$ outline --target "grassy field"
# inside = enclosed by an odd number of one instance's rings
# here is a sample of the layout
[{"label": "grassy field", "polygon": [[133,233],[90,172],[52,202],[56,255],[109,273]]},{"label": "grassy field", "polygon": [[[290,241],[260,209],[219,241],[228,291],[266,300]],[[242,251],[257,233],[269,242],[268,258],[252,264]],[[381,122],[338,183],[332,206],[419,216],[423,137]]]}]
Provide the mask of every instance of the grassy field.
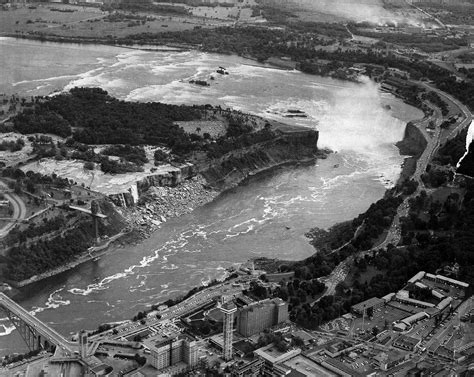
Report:
[{"label": "grassy field", "polygon": [[[26,7],[15,9],[0,11],[0,33],[6,34],[17,33],[41,33],[64,37],[101,38],[107,36],[120,37],[147,32],[151,33],[180,31],[193,29],[197,26],[207,28],[229,25],[230,21],[210,20],[198,17],[176,16],[153,14],[145,14],[155,19],[142,23],[134,23],[129,20],[114,22],[110,22],[106,20],[107,13],[95,8],[78,7],[57,4],[53,5],[38,5],[36,9],[30,9]],[[75,12],[64,12],[52,11],[51,8],[70,9]]]},{"label": "grassy field", "polygon": [[43,6],[39,6],[35,9],[30,9],[26,7],[4,11],[0,11],[0,31],[4,33],[12,33],[18,31],[24,32],[52,30],[56,28],[61,28],[65,25],[72,25],[87,20],[104,18],[105,14],[98,9],[77,7],[75,12],[55,12],[50,10],[50,7]]}]

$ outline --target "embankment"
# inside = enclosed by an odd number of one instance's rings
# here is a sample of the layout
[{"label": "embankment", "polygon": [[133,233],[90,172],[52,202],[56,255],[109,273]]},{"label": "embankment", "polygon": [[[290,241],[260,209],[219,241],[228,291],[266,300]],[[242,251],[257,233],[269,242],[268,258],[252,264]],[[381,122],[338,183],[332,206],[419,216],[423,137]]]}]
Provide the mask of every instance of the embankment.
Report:
[{"label": "embankment", "polygon": [[200,172],[209,185],[221,191],[234,187],[247,179],[261,173],[269,171],[285,165],[294,165],[302,163],[312,163],[318,158],[325,158],[328,151],[320,151],[317,146],[319,134],[317,130],[301,129],[287,132],[277,130],[275,138],[252,146],[228,153],[220,158],[215,160]]}]

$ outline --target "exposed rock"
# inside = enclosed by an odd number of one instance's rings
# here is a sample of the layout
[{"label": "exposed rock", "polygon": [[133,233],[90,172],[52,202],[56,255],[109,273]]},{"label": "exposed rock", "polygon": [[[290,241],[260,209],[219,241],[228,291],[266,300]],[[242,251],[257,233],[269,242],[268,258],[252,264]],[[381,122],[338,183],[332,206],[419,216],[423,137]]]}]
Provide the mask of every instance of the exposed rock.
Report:
[{"label": "exposed rock", "polygon": [[426,147],[427,141],[421,131],[410,121],[406,126],[404,137],[401,141],[397,142],[396,145],[399,149],[401,155],[413,156],[417,157],[422,154]]}]

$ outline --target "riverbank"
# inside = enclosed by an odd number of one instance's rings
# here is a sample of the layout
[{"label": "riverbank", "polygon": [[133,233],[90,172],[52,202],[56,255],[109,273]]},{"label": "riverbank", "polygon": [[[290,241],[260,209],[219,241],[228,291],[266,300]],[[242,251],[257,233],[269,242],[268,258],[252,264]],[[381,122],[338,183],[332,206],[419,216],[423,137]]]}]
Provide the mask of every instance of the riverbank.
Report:
[{"label": "riverbank", "polygon": [[29,278],[18,282],[9,280],[6,282],[15,288],[15,289],[19,289],[37,282],[54,276],[69,270],[93,259],[99,258],[106,253],[109,246],[122,237],[128,234],[130,230],[124,230],[111,237],[104,243],[100,245],[91,247],[86,251],[77,256],[73,261],[71,261],[64,265]]}]

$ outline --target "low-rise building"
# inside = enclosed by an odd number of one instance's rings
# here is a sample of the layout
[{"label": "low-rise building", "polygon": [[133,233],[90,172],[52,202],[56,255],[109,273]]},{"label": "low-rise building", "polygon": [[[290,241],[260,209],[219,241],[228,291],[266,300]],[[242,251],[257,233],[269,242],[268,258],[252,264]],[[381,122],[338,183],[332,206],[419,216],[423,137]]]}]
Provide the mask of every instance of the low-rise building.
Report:
[{"label": "low-rise building", "polygon": [[409,284],[413,284],[420,280],[425,276],[425,272],[424,271],[420,271],[416,274],[410,279],[408,281]]},{"label": "low-rise building", "polygon": [[322,361],[321,365],[340,376],[347,377],[357,377],[362,376],[364,375],[358,372],[357,372],[342,362],[336,359],[329,358]]},{"label": "low-rise building", "polygon": [[279,351],[273,343],[272,343],[264,347],[258,349],[254,351],[254,355],[262,359],[264,363],[261,375],[266,376],[271,376],[280,375],[276,373],[281,369],[281,364],[290,359],[300,354],[302,349],[296,348],[292,348],[286,351]]},{"label": "low-rise building", "polygon": [[411,326],[419,321],[429,317],[429,315],[424,312],[420,312],[412,315],[401,320],[401,322],[405,323],[407,326]]},{"label": "low-rise building", "polygon": [[426,302],[410,298],[408,292],[403,290],[401,290],[395,295],[394,299],[397,301],[410,305],[423,308],[430,308],[435,307],[435,305],[431,303]]},{"label": "low-rise building", "polygon": [[409,351],[413,351],[417,345],[422,341],[419,339],[404,335],[402,335],[395,339],[392,343],[393,346],[401,349]]},{"label": "low-rise building", "polygon": [[436,308],[440,311],[442,311],[448,307],[452,303],[453,299],[452,297],[446,297],[440,302],[436,305]]},{"label": "low-rise building", "polygon": [[386,302],[382,299],[374,297],[362,302],[352,306],[351,308],[352,312],[359,315],[363,315],[365,311],[367,314],[367,310],[371,309],[374,311],[379,308],[384,306]]},{"label": "low-rise building", "polygon": [[453,286],[458,288],[465,289],[469,287],[469,284],[464,282],[440,275],[439,274],[435,275],[428,273],[424,275],[426,279],[440,283]]},{"label": "low-rise building", "polygon": [[407,359],[407,355],[404,354],[399,351],[392,350],[388,352],[381,352],[375,356],[374,355],[374,360],[378,363],[380,370],[386,371],[394,367],[403,362]]},{"label": "low-rise building", "polygon": [[264,364],[264,360],[260,358],[256,357],[252,360],[247,361],[245,360],[240,360],[231,366],[231,377],[256,377],[261,375],[261,371]]}]

